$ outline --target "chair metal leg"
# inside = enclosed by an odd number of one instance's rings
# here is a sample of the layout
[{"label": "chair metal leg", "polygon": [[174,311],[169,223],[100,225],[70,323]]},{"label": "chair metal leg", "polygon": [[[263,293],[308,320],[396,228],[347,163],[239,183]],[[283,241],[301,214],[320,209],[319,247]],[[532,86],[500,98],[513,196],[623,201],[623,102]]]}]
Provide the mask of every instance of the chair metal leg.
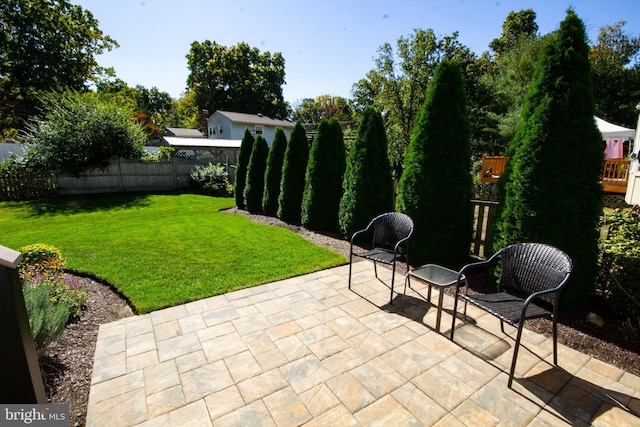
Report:
[{"label": "chair metal leg", "polygon": [[518,330],[517,335],[514,346],[513,356],[510,371],[508,383],[508,388],[511,389],[512,384],[515,371],[516,361],[520,344],[520,341],[524,324],[522,320],[518,326]]},{"label": "chair metal leg", "polygon": [[353,256],[354,255],[350,254],[349,267],[348,284],[348,289],[351,289],[351,284],[352,266],[352,260]]},{"label": "chair metal leg", "polygon": [[555,315],[553,318],[553,332],[552,330],[553,336],[553,357],[554,365],[558,366],[557,359],[557,323]]},{"label": "chair metal leg", "polygon": [[394,287],[395,271],[395,261],[393,264],[392,274],[391,291],[390,301],[390,305],[393,305],[393,291]]},{"label": "chair metal leg", "polygon": [[375,277],[378,278],[377,271],[377,264],[375,260],[374,261],[374,269]]}]

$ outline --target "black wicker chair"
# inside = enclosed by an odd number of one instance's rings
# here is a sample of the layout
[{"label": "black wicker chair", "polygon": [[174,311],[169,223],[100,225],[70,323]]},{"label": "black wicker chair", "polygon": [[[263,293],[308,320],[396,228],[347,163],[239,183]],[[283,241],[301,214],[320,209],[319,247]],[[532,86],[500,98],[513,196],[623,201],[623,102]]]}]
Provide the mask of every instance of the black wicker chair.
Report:
[{"label": "black wicker chair", "polygon": [[[374,261],[374,270],[376,278],[378,278],[376,265],[378,262],[392,266],[391,295],[390,304],[393,304],[393,292],[395,276],[396,262],[403,261],[409,266],[409,255],[408,242],[413,232],[414,227],[412,219],[404,213],[391,212],[382,214],[373,219],[365,229],[355,232],[351,239],[348,288],[351,289],[351,278],[353,257],[360,257]],[[371,249],[362,251],[354,251],[354,243],[361,234],[373,230],[373,235]]]},{"label": "black wicker chair", "polygon": [[[500,319],[501,330],[504,334],[504,322],[516,327],[517,331],[508,383],[510,389],[512,384],[521,336],[525,320],[545,317],[553,320],[553,361],[557,366],[557,315],[561,290],[566,284],[572,272],[572,260],[562,251],[549,245],[534,243],[517,243],[504,248],[485,261],[469,264],[463,267],[459,273],[453,312],[453,319],[451,331],[451,341],[454,337],[458,300],[462,299],[465,303],[464,312],[465,321],[467,303],[471,303]],[[489,277],[490,266],[495,265],[499,268],[500,275],[495,293],[469,295],[468,290],[469,280]],[[459,292],[464,280],[464,293]],[[461,279],[464,275],[467,280]]]}]

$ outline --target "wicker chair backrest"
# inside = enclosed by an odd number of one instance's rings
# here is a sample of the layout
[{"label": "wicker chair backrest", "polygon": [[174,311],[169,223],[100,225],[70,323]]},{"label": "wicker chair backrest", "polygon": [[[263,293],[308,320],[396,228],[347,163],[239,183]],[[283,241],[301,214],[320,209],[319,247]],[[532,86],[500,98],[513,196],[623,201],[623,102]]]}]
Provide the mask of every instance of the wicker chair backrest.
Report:
[{"label": "wicker chair backrest", "polygon": [[[504,248],[500,251],[502,260],[500,283],[501,289],[510,288],[523,291],[528,294],[543,290],[553,289],[559,286],[572,270],[572,263],[570,258],[561,250],[549,245],[536,243],[517,243]],[[557,295],[548,294],[541,297],[546,301],[553,304]]]},{"label": "wicker chair backrest", "polygon": [[413,231],[413,222],[410,217],[405,214],[396,212],[393,212],[380,215],[373,220],[374,229],[373,244],[393,248],[397,242],[410,236]]}]

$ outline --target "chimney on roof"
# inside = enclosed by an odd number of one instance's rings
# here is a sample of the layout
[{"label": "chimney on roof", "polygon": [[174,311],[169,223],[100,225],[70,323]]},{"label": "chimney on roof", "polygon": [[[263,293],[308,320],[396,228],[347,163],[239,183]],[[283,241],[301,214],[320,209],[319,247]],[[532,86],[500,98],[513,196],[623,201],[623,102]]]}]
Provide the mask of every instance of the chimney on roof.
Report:
[{"label": "chimney on roof", "polygon": [[199,130],[203,135],[204,136],[208,138],[208,124],[209,112],[207,109],[203,109],[202,111],[201,109],[201,121]]}]

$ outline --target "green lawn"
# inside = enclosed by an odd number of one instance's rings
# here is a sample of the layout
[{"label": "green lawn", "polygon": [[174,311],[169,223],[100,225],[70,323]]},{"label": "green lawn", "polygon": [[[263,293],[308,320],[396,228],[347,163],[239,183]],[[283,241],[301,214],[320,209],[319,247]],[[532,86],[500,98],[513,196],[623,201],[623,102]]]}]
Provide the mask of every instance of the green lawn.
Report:
[{"label": "green lawn", "polygon": [[127,296],[138,311],[142,313],[210,296],[332,267],[347,262],[343,256],[310,243],[295,233],[281,228],[251,222],[244,216],[225,213],[219,210],[233,206],[233,199],[184,194],[180,195],[118,195],[71,197],[46,201],[0,203],[0,245],[15,249],[35,242],[55,245],[67,259],[67,269],[91,274],[111,283]]}]

